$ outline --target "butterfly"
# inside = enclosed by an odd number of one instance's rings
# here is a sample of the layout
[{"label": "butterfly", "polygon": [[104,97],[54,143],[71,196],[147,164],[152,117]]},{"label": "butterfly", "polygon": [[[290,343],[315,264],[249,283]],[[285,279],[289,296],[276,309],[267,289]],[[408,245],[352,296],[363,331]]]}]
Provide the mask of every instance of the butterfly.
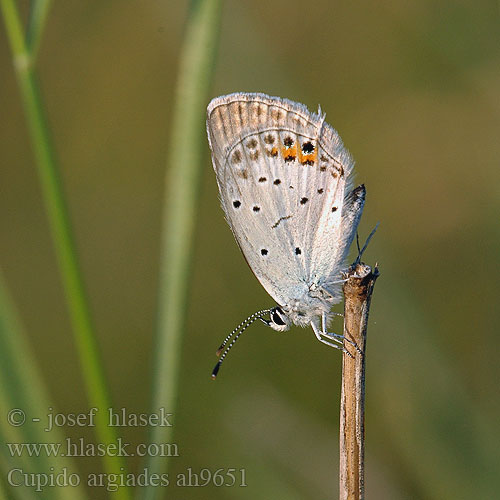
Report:
[{"label": "butterfly", "polygon": [[292,324],[304,327],[310,325],[319,341],[337,349],[344,336],[328,332],[332,306],[341,301],[342,273],[348,252],[357,230],[364,205],[366,192],[363,185],[352,190],[353,160],[336,131],[327,123],[323,112],[312,113],[303,105],[290,100],[258,93],[235,93],[212,99],[207,108],[207,132],[222,208],[238,245],[253,273],[277,305],[253,314],[234,329],[226,338],[217,352],[220,358],[212,374],[214,379],[222,362],[235,341],[248,326],[258,319],[278,332],[288,330]]}]

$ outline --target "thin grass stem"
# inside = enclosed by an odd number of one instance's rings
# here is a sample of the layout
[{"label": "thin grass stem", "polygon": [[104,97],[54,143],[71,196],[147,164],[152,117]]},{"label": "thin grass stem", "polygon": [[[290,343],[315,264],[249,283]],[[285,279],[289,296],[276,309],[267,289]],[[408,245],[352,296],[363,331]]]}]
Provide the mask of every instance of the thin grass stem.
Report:
[{"label": "thin grass stem", "polygon": [[42,37],[43,31],[45,27],[49,11],[52,4],[52,0],[36,0],[31,3],[28,22],[26,38],[26,42],[29,52],[31,60],[36,60]]},{"label": "thin grass stem", "polygon": [[[204,136],[206,103],[214,65],[221,4],[221,0],[198,0],[191,4],[181,56],[175,95],[171,134],[168,144],[167,167],[163,216],[162,241],[160,268],[159,301],[158,319],[154,353],[152,411],[162,407],[171,413],[175,413],[177,398],[183,333],[185,328],[190,263],[192,252],[192,244],[195,225],[202,152],[205,142]],[[150,473],[162,473],[168,469],[168,457],[149,457],[147,466]],[[171,441],[173,429],[169,427],[153,427],[151,442],[158,443]],[[161,492],[158,488],[150,488],[140,493],[142,498],[148,500],[157,499]]]},{"label": "thin grass stem", "polygon": [[[64,437],[60,429],[55,427],[49,432],[44,431],[47,424],[45,417],[49,407],[53,407],[45,386],[37,368],[37,364],[31,350],[12,300],[8,293],[2,274],[0,272],[0,407],[6,411],[0,420],[0,437],[3,444],[0,451],[5,478],[10,470],[17,468],[28,471],[38,471],[49,474],[52,466],[54,471],[60,471],[66,468],[69,474],[75,473],[76,469],[71,458],[58,455],[40,453],[38,457],[31,457],[27,453],[20,456],[13,455],[10,451],[9,445],[19,443],[64,443]],[[82,484],[78,486],[63,486],[51,489],[50,496],[56,500],[82,500],[86,498],[86,491]],[[22,485],[15,488],[16,498],[36,498],[32,487]],[[23,426],[12,425],[21,420],[23,416],[26,420]],[[32,418],[39,418],[40,422],[33,422]],[[18,479],[14,475],[14,482]]]},{"label": "thin grass stem", "polygon": [[[104,443],[116,442],[117,436],[114,428],[108,425],[108,409],[111,405],[103,368],[99,355],[95,332],[77,258],[77,254],[67,207],[63,193],[62,185],[49,132],[32,58],[27,45],[21,20],[16,3],[12,0],[0,0],[0,4],[11,49],[14,65],[37,167],[45,206],[61,274],[62,281],[83,374],[89,404],[98,409],[95,421],[96,436],[99,442]],[[106,471],[112,473],[123,472],[125,465],[123,458],[105,455],[103,460]],[[120,488],[115,494],[116,498],[125,499],[131,498],[128,488]],[[41,34],[42,15],[36,24]]]}]

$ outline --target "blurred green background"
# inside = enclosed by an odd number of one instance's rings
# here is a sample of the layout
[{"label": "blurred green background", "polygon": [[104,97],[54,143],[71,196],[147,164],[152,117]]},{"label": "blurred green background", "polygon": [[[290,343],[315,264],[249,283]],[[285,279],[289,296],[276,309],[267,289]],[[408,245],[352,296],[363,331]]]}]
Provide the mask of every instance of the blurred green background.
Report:
[{"label": "blurred green background", "polygon": [[[319,103],[356,160],[356,182],[367,185],[367,201],[359,233],[363,240],[378,220],[381,224],[363,259],[369,264],[379,263],[381,275],[375,288],[368,332],[366,434],[366,492],[369,499],[497,499],[500,464],[499,330],[500,230],[500,39],[498,2],[454,0],[400,2],[264,1],[223,3],[218,54],[209,98],[235,91],[259,91],[299,101],[315,111]],[[42,40],[38,65],[41,88],[60,166],[81,262],[114,406],[137,412],[150,412],[152,343],[156,319],[161,222],[166,158],[176,80],[189,2],[55,1]],[[181,382],[173,436],[181,455],[171,461],[171,478],[188,469],[244,468],[247,487],[166,488],[162,498],[207,499],[325,499],[338,497],[338,412],[340,392],[341,355],[317,342],[310,328],[279,334],[261,325],[253,326],[233,350],[215,383],[209,378],[219,343],[247,315],[273,304],[246,265],[223,218],[207,144],[197,213],[194,258],[191,271],[188,315],[181,362]],[[0,39],[1,264],[38,364],[58,412],[88,412],[88,408],[8,44],[2,24]],[[125,428],[120,432],[126,442],[139,443],[148,439],[145,428]],[[74,460],[82,474],[103,470],[99,457]],[[64,428],[65,435],[93,439],[91,429]],[[128,460],[131,471],[140,472],[145,464],[137,458]],[[108,498],[103,488],[92,488],[90,498]]]}]

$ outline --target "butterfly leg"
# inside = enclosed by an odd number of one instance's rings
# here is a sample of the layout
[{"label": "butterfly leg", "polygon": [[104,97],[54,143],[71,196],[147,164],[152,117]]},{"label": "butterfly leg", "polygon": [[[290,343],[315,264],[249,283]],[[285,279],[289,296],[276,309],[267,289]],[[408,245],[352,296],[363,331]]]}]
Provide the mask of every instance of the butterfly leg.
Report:
[{"label": "butterfly leg", "polygon": [[320,335],[324,335],[315,323],[314,321],[311,321],[311,326],[314,332],[317,339],[321,342],[331,347],[333,347],[342,351],[346,353],[351,357],[353,357],[351,353],[345,348],[340,340],[333,338],[329,335],[326,335],[335,342],[337,342],[341,344],[341,345],[331,342],[321,337],[323,336]]},{"label": "butterfly leg", "polygon": [[321,337],[322,332],[321,332],[316,324],[312,321],[311,322],[311,326],[317,339],[321,342],[325,344],[340,350],[343,350],[342,346],[333,343],[326,340]]},{"label": "butterfly leg", "polygon": [[344,336],[340,334],[332,333],[328,332],[327,329],[327,323],[326,325],[327,318],[325,313],[323,313],[322,316],[322,328],[320,332],[320,334],[327,337],[340,344],[343,344],[344,338]]},{"label": "butterfly leg", "polygon": [[329,338],[336,342],[343,344],[345,341],[351,344],[358,352],[358,353],[362,354],[362,352],[359,348],[356,343],[351,340],[343,335],[332,333],[327,331],[327,326],[326,321],[327,317],[324,312],[322,315],[322,330],[320,334]]}]

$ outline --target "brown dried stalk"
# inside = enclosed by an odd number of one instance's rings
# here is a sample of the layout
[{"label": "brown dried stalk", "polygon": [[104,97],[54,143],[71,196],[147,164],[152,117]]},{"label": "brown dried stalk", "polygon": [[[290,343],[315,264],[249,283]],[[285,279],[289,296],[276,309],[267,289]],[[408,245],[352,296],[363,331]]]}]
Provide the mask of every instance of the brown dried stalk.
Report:
[{"label": "brown dried stalk", "polygon": [[339,481],[340,491],[339,500],[364,500],[364,430],[366,335],[370,303],[374,285],[379,273],[376,265],[373,271],[369,266],[362,263],[355,263],[348,271],[346,281],[343,288],[345,300],[344,305],[344,337],[356,345],[356,350],[351,343],[345,340],[343,345],[351,354],[343,353],[342,384],[340,417],[340,477]]}]

